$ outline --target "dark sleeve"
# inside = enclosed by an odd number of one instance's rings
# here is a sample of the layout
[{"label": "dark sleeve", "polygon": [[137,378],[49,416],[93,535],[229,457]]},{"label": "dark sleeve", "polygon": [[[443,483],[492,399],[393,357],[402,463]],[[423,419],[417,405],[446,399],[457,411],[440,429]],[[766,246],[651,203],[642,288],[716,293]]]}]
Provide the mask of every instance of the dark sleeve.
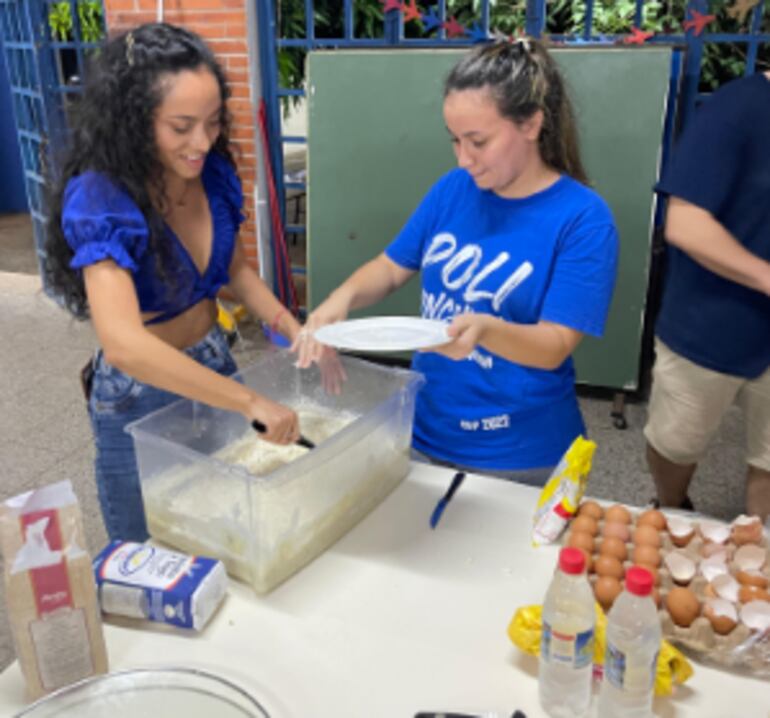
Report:
[{"label": "dark sleeve", "polygon": [[134,272],[147,249],[149,232],[144,216],[130,197],[102,174],[87,172],[70,180],[65,190],[62,213],[62,232],[74,255],[69,263],[72,268],[77,269],[111,258],[121,267]]},{"label": "dark sleeve", "polygon": [[718,216],[729,199],[744,160],[745,144],[744,135],[739,127],[735,127],[724,114],[730,110],[718,96],[712,98],[698,110],[690,126],[686,129],[675,147],[670,164],[656,188],[662,194],[675,196]]}]

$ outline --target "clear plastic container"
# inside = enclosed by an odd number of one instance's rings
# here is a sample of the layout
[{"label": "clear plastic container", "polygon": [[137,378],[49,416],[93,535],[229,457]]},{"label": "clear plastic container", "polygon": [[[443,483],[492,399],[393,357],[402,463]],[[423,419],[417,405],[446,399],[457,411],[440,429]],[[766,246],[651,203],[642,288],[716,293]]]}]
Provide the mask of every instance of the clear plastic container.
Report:
[{"label": "clear plastic container", "polygon": [[[242,466],[226,462],[221,455],[253,431],[242,416],[183,399],[126,427],[134,439],[149,531],[153,537],[181,550],[222,559],[229,573],[250,583],[258,593],[265,593],[324,551],[381,502],[408,473],[415,395],[424,378],[415,372],[377,365],[349,357],[341,357],[347,376],[340,395],[326,394],[317,367],[301,371],[294,366],[295,356],[285,351],[267,353],[235,377],[262,394],[299,410],[308,405],[333,417],[343,414],[353,421],[309,451],[298,448],[298,458],[263,475],[254,475]],[[319,440],[300,426],[311,441]]]},{"label": "clear plastic container", "polygon": [[210,672],[185,668],[159,668],[123,671],[95,677],[69,686],[39,700],[16,714],[14,718],[134,718],[141,716],[182,716],[192,718],[275,718],[259,700],[234,683]]},{"label": "clear plastic container", "polygon": [[542,633],[539,672],[539,695],[541,705],[550,718],[576,718],[587,714],[591,699],[594,641],[595,615],[593,594],[585,572],[585,557],[582,551],[572,548],[562,548],[559,557],[559,565],[546,595],[542,612]]},{"label": "clear plastic container", "polygon": [[604,677],[599,697],[598,718],[649,718],[652,714],[652,702],[657,661],[662,635],[659,616],[652,597],[653,579],[651,573],[642,567],[634,566],[626,571],[625,589],[614,603],[608,615],[604,669]]}]

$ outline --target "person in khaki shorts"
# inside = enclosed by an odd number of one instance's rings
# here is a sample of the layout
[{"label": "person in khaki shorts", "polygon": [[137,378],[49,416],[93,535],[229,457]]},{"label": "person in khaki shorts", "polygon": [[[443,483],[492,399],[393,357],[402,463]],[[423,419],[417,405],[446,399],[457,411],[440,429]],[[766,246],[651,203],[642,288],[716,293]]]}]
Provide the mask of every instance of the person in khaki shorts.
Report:
[{"label": "person in khaki shorts", "polygon": [[646,429],[648,461],[661,505],[692,508],[687,491],[699,460],[703,456],[726,410],[735,402],[742,408],[747,426],[747,452],[746,511],[767,520],[770,510],[770,131],[770,72],[732,81],[715,93],[699,110],[677,145],[671,165],[656,190],[669,197],[665,234],[669,244],[666,283],[661,309],[656,326],[656,361]]}]

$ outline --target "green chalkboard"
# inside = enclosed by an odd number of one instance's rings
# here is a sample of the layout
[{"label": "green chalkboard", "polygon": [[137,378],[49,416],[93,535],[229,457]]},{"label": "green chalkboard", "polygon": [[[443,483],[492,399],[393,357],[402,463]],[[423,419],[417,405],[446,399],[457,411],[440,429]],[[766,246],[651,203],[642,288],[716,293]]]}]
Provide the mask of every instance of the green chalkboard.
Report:
[{"label": "green chalkboard", "polygon": [[[316,51],[308,55],[308,307],[315,307],[358,266],[377,255],[397,233],[432,184],[455,163],[441,111],[443,79],[463,50],[393,50]],[[619,229],[621,249],[618,281],[604,338],[585,338],[575,355],[579,383],[633,391],[638,385],[641,344],[649,268],[654,202],[652,188],[656,179],[669,85],[671,50],[665,47],[557,49],[553,51],[568,81],[577,112],[584,160],[593,185],[611,206]],[[419,310],[419,281],[414,281],[364,314],[417,314]]]}]

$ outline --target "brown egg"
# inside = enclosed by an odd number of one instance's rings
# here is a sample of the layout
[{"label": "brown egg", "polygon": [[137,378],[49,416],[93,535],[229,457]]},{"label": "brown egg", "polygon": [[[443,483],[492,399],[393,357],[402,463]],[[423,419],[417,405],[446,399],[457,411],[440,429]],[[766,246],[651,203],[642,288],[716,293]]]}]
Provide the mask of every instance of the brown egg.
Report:
[{"label": "brown egg", "polygon": [[602,541],[599,548],[599,553],[602,555],[607,555],[612,556],[622,562],[626,560],[627,556],[627,548],[625,542],[615,537],[605,537]]},{"label": "brown egg", "polygon": [[567,546],[581,549],[589,554],[593,552],[595,543],[592,535],[585,532],[577,531],[573,529],[570,533],[567,542]]},{"label": "brown egg", "polygon": [[643,512],[639,517],[637,521],[637,526],[648,525],[653,526],[656,530],[660,531],[665,529],[667,524],[666,519],[663,513],[655,509],[650,509]]},{"label": "brown egg", "polygon": [[667,595],[665,599],[665,605],[675,624],[682,627],[689,627],[698,616],[700,612],[700,605],[696,596],[690,589],[682,587],[674,587]]},{"label": "brown egg", "polygon": [[637,527],[633,534],[633,543],[637,545],[649,545],[656,548],[660,547],[661,541],[659,532],[653,527],[649,525],[644,525]]},{"label": "brown egg", "polygon": [[596,536],[598,532],[598,524],[595,518],[585,515],[579,515],[572,520],[571,525],[571,530],[574,532],[588,533],[592,536]]},{"label": "brown egg", "polygon": [[708,619],[714,631],[720,635],[725,635],[729,633],[735,628],[737,624],[735,620],[728,616],[719,614],[708,603],[704,605],[703,612],[704,617]]},{"label": "brown egg", "polygon": [[744,585],[739,588],[738,597],[740,603],[747,603],[750,601],[765,601],[770,602],[770,593],[756,586]]},{"label": "brown egg", "polygon": [[[660,609],[661,601],[660,594],[657,588],[653,587],[651,595],[656,607]],[[644,567],[648,568],[649,571],[649,567]]]},{"label": "brown egg", "polygon": [[581,503],[578,510],[578,516],[586,515],[598,521],[602,519],[603,515],[603,509],[597,502],[588,500]]},{"label": "brown egg", "polygon": [[626,524],[630,524],[632,520],[631,513],[624,507],[618,504],[612,505],[605,512],[605,520],[608,522],[617,522]]},{"label": "brown egg", "polygon": [[750,586],[755,586],[761,589],[767,589],[770,582],[767,577],[762,574],[760,570],[739,570],[735,576],[740,584]]},{"label": "brown egg", "polygon": [[605,554],[601,554],[594,562],[594,569],[598,576],[610,576],[619,580],[623,578],[624,570],[622,563],[618,559],[613,556]]},{"label": "brown egg", "polygon": [[620,581],[610,576],[600,576],[597,580],[594,586],[594,593],[597,601],[607,613],[617,596],[619,595],[622,589]]},{"label": "brown egg", "polygon": [[654,546],[647,544],[639,544],[634,547],[632,554],[632,559],[635,564],[640,564],[657,568],[660,564],[661,559],[659,550]]},{"label": "brown egg", "polygon": [[605,537],[614,537],[619,539],[624,542],[628,541],[630,533],[627,525],[621,522],[607,522],[603,525],[602,534]]}]

